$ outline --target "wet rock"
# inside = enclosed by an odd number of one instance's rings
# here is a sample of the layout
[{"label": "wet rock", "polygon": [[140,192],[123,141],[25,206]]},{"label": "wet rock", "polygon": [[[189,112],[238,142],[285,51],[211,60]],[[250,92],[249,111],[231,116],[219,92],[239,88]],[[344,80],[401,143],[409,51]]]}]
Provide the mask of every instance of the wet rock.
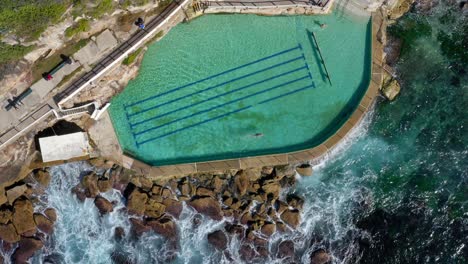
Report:
[{"label": "wet rock", "polygon": [[95,198],[99,193],[99,189],[97,184],[98,178],[98,177],[94,172],[92,173],[87,175],[83,177],[81,183],[85,191],[84,192],[87,198]]},{"label": "wet rock", "polygon": [[79,201],[84,202],[86,198],[85,190],[83,189],[79,186],[76,186],[72,188],[71,192],[76,195],[76,196]]},{"label": "wet rock", "polygon": [[238,235],[243,236],[245,231],[245,228],[241,225],[234,224],[228,223],[226,223],[225,228],[225,229],[229,234],[234,235]]},{"label": "wet rock", "polygon": [[243,214],[240,219],[240,223],[244,225],[245,225],[250,222],[253,222],[254,220],[250,212],[247,212]]},{"label": "wet rock", "polygon": [[267,175],[271,175],[273,173],[274,169],[274,167],[266,166],[267,167],[263,167],[261,173],[262,174]]},{"label": "wet rock", "polygon": [[400,85],[396,79],[392,79],[392,80],[386,83],[382,86],[382,92],[385,97],[391,101],[393,101],[400,92]]},{"label": "wet rock", "polygon": [[280,232],[285,232],[287,231],[287,227],[283,222],[277,221],[276,224],[276,229]]},{"label": "wet rock", "polygon": [[320,249],[315,251],[311,254],[310,263],[313,264],[323,264],[328,263],[331,259],[328,253],[323,249]]},{"label": "wet rock", "polygon": [[280,243],[278,247],[278,252],[277,254],[278,258],[286,258],[288,257],[293,258],[295,255],[295,249],[293,241],[289,240],[285,240]]},{"label": "wet rock", "polygon": [[179,187],[179,190],[183,196],[191,196],[192,192],[192,188],[188,181],[186,179],[180,183],[179,184],[178,189]]},{"label": "wet rock", "polygon": [[165,199],[164,198],[163,203],[166,207],[166,213],[168,213],[177,219],[178,219],[183,209],[183,207],[182,202],[171,199]]},{"label": "wet rock", "polygon": [[282,178],[286,176],[290,176],[294,175],[295,171],[294,172],[294,167],[290,165],[284,165],[282,166],[276,166],[275,169],[275,175],[278,179]]},{"label": "wet rock", "polygon": [[242,244],[239,249],[239,254],[242,260],[247,261],[245,262],[250,262],[255,258],[256,254],[256,253],[253,247],[249,244]]},{"label": "wet rock", "polygon": [[139,176],[139,181],[141,186],[140,188],[146,191],[150,191],[151,190],[153,186],[153,182],[149,179],[143,176],[141,176],[140,178]]},{"label": "wet rock", "polygon": [[268,182],[262,186],[262,190],[263,189],[265,193],[270,194],[270,193],[273,194],[274,199],[275,198],[279,197],[280,191],[281,191],[281,187],[279,183],[277,182]]},{"label": "wet rock", "polygon": [[299,211],[295,209],[291,210],[288,209],[282,213],[280,217],[283,222],[292,227],[295,228],[299,225],[300,221],[300,213]]},{"label": "wet rock", "polygon": [[98,188],[101,193],[107,192],[108,191],[112,189],[112,185],[113,185],[112,181],[109,179],[99,179],[97,183]]},{"label": "wet rock", "polygon": [[40,170],[34,173],[34,177],[38,183],[45,187],[49,185],[51,178],[50,174],[48,171],[42,170]]},{"label": "wet rock", "polygon": [[173,192],[168,188],[163,188],[161,194],[162,197],[165,198],[170,198],[174,197]]},{"label": "wet rock", "polygon": [[45,214],[50,221],[55,222],[57,219],[57,215],[55,209],[51,208],[47,208],[44,212],[44,216]]},{"label": "wet rock", "polygon": [[273,223],[265,223],[261,228],[261,233],[268,237],[272,235],[276,232],[276,225]]},{"label": "wet rock", "polygon": [[8,200],[5,193],[4,188],[0,188],[0,205],[2,205],[6,203],[7,203]]},{"label": "wet rock", "polygon": [[161,216],[165,211],[166,210],[166,206],[163,204],[158,202],[153,199],[148,199],[147,203],[146,204],[146,208],[144,214],[150,217],[157,218]]},{"label": "wet rock", "polygon": [[210,197],[202,197],[200,198],[196,198],[188,202],[187,204],[192,207],[197,211],[200,213],[208,216],[214,220],[222,220],[223,216],[221,208],[218,202],[214,199]]},{"label": "wet rock", "polygon": [[302,176],[312,176],[313,170],[312,171],[312,166],[309,164],[302,164],[296,167],[296,172]]},{"label": "wet rock", "polygon": [[2,240],[9,243],[15,243],[19,241],[20,240],[20,236],[18,235],[14,226],[12,223],[11,223],[4,225],[5,224],[0,224],[0,240]]},{"label": "wet rock", "polygon": [[223,231],[219,230],[218,230],[208,234],[207,238],[209,243],[219,250],[223,250],[227,248],[227,245],[228,239],[226,235]]},{"label": "wet rock", "polygon": [[5,207],[5,208],[0,209],[0,224],[7,224],[12,218],[12,214],[11,210]]},{"label": "wet rock", "polygon": [[12,204],[13,204],[16,199],[23,195],[28,188],[27,187],[25,184],[21,184],[21,185],[16,186],[6,191],[6,195],[9,203]]},{"label": "wet rock", "polygon": [[142,235],[142,234],[151,230],[151,227],[145,225],[145,224],[142,220],[135,218],[130,218],[129,220],[132,226],[131,225],[131,230],[132,234],[138,237]]},{"label": "wet rock", "polygon": [[14,210],[13,211],[12,222],[15,227],[18,234],[22,234],[29,231],[35,231],[36,225],[34,221],[33,216],[34,211],[32,203],[27,199],[22,199],[20,198],[15,201],[13,205]]},{"label": "wet rock", "polygon": [[128,198],[127,205],[129,212],[135,214],[139,215],[143,215],[146,209],[146,204],[148,199],[148,195],[137,188],[135,188],[131,193]]},{"label": "wet rock", "polygon": [[52,234],[53,230],[53,226],[54,226],[53,222],[43,215],[41,214],[36,213],[35,215],[34,213],[34,222],[35,222],[38,229],[48,235]]},{"label": "wet rock", "polygon": [[216,197],[215,193],[211,190],[207,188],[202,187],[198,187],[196,191],[196,195],[201,196],[209,196],[214,198]]},{"label": "wet rock", "polygon": [[304,200],[300,197],[294,194],[289,194],[291,195],[288,195],[286,200],[289,206],[290,206],[297,209],[301,210],[303,208]]},{"label": "wet rock", "polygon": [[241,196],[245,195],[249,186],[250,182],[248,175],[244,170],[240,170],[235,176],[234,181],[235,188],[240,197]]},{"label": "wet rock", "polygon": [[214,176],[211,182],[211,186],[213,186],[214,190],[214,192],[219,193],[221,193],[224,187],[225,183],[219,176]]},{"label": "wet rock", "polygon": [[256,247],[256,250],[259,256],[263,258],[265,258],[269,256],[269,252],[268,248],[263,246],[258,246],[260,247]]},{"label": "wet rock", "polygon": [[147,221],[146,225],[152,228],[152,230],[156,233],[161,235],[166,238],[170,240],[175,240],[177,237],[177,232],[176,225],[174,222],[173,218],[168,216],[164,216],[156,220],[153,220]]},{"label": "wet rock", "polygon": [[94,203],[95,205],[98,209],[101,215],[104,215],[113,211],[113,204],[109,201],[103,197],[99,196],[95,198]]},{"label": "wet rock", "polygon": [[100,168],[104,166],[105,162],[102,158],[94,158],[96,159],[91,159],[87,162],[91,163],[89,164],[97,168]]},{"label": "wet rock", "polygon": [[278,214],[282,214],[284,211],[288,209],[288,205],[285,203],[279,200],[276,200],[274,204],[274,207],[276,211]]},{"label": "wet rock", "polygon": [[43,243],[40,240],[32,238],[23,238],[19,243],[18,248],[17,248],[12,256],[12,259],[14,263],[25,263],[33,256],[35,252],[43,247]]},{"label": "wet rock", "polygon": [[124,228],[119,226],[114,229],[114,239],[118,241],[122,240],[125,236],[125,232]]}]

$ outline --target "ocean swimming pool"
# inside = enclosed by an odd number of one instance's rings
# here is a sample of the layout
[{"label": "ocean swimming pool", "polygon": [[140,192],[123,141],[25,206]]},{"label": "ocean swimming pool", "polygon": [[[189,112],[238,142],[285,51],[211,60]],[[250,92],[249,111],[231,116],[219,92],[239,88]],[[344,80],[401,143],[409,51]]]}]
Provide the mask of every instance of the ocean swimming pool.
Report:
[{"label": "ocean swimming pool", "polygon": [[[370,24],[368,19],[343,17],[334,14],[325,16],[279,16],[271,17],[251,15],[205,15],[190,22],[176,26],[160,41],[150,46],[141,65],[139,76],[128,85],[123,92],[114,98],[110,110],[112,121],[120,143],[126,153],[152,165],[163,165],[243,157],[295,151],[317,146],[335,133],[353,112],[366,90],[370,79],[370,63],[371,57]],[[313,38],[314,32],[332,82],[328,80]],[[327,24],[323,29],[320,24]]]}]

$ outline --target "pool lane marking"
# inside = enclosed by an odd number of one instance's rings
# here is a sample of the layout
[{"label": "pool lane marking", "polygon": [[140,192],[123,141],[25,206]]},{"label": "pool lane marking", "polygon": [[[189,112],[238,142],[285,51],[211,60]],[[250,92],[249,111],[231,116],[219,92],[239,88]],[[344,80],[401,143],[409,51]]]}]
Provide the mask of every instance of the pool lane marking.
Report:
[{"label": "pool lane marking", "polygon": [[296,50],[300,48],[302,49],[301,45],[300,44],[292,48],[288,49],[282,51],[268,56],[251,62],[231,69],[222,72],[202,79],[182,86],[178,87],[162,93],[131,103],[130,104],[125,106],[125,108],[131,107],[138,104],[148,101],[173,92],[177,91],[195,84],[226,74],[245,67],[264,61],[290,52]]},{"label": "pool lane marking", "polygon": [[[140,142],[135,141],[137,146],[138,147],[143,144],[174,134],[190,128],[210,122],[224,117],[233,114],[246,110],[253,107],[255,105],[251,105],[220,115],[200,122],[184,127],[181,128],[167,133],[156,137],[150,138]],[[315,88],[315,85],[312,84],[289,92],[273,98],[262,101],[262,104],[268,102],[281,98],[285,96],[289,95],[312,88]]]},{"label": "pool lane marking", "polygon": [[189,118],[205,113],[206,113],[219,108],[254,96],[274,90],[286,85],[287,85],[306,79],[310,76],[306,75],[303,77],[285,82],[266,89],[262,90],[259,91],[237,99],[229,101],[225,103],[214,106],[201,111],[196,112],[192,114],[188,115],[157,126],[151,127],[135,133],[131,132],[136,136],[138,136],[146,133],[169,125]]},{"label": "pool lane marking", "polygon": [[287,75],[304,69],[307,69],[307,63],[306,65],[286,72],[280,74],[275,76],[258,81],[238,88],[229,91],[224,93],[219,94],[198,102],[163,113],[134,123],[130,123],[130,126],[132,129],[137,126],[147,122],[150,121],[163,117],[176,112],[187,109],[192,107],[218,98],[239,91],[249,88],[253,86],[273,80]]},{"label": "pool lane marking", "polygon": [[160,104],[155,105],[133,113],[127,114],[129,115],[126,116],[131,117],[150,111],[158,108],[175,102],[194,95],[211,90],[216,88],[245,78],[273,69],[299,60],[302,59],[304,60],[304,56],[302,53],[302,55],[286,61],[284,61],[268,67],[252,72],[239,77],[234,78],[224,82],[209,87],[180,97],[176,98]]}]

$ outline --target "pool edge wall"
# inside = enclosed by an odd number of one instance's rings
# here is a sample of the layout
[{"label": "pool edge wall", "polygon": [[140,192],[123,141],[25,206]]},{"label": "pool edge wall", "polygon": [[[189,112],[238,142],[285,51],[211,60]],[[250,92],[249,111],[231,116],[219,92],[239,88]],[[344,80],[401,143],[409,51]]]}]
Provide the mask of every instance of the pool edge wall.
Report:
[{"label": "pool edge wall", "polygon": [[276,154],[264,155],[232,159],[227,159],[158,166],[151,166],[131,156],[127,153],[123,153],[123,164],[139,173],[147,175],[151,177],[178,175],[183,175],[201,172],[216,171],[234,169],[243,169],[253,167],[271,166],[278,165],[299,163],[305,161],[318,159],[333,149],[360,121],[364,115],[369,110],[378,94],[379,87],[381,86],[383,75],[383,44],[378,40],[377,35],[384,21],[384,16],[378,11],[371,14],[370,24],[371,36],[370,41],[371,57],[370,74],[369,83],[367,89],[357,105],[354,111],[343,124],[338,125],[339,129],[332,133],[320,144],[314,147],[296,151]]}]

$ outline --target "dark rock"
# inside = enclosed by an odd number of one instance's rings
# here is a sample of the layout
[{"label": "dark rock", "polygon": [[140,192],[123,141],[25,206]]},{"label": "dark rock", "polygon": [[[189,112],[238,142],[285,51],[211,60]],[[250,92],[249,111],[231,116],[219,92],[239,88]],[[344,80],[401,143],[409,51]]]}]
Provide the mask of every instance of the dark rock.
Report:
[{"label": "dark rock", "polygon": [[202,187],[198,187],[196,191],[196,195],[201,196],[209,196],[214,198],[216,197],[215,193],[211,190],[207,188]]},{"label": "dark rock", "polygon": [[177,236],[177,232],[176,225],[174,222],[173,218],[168,216],[164,216],[160,218],[159,219],[147,221],[146,225],[152,228],[152,230],[156,233],[161,235],[166,238],[170,240],[176,240]]},{"label": "dark rock", "polygon": [[11,223],[9,223],[5,225],[4,224],[0,224],[0,240],[2,240],[9,243],[15,243],[19,241],[20,240],[20,236],[18,235],[16,230],[13,224]]},{"label": "dark rock", "polygon": [[269,251],[267,247],[261,246],[259,247],[257,247],[256,250],[259,256],[263,258],[265,258],[269,256]]},{"label": "dark rock", "polygon": [[242,260],[247,261],[245,262],[250,262],[255,258],[256,254],[256,253],[253,247],[249,244],[242,244],[240,248],[239,249],[239,254]]},{"label": "dark rock", "polygon": [[132,234],[138,237],[142,235],[142,234],[151,230],[151,227],[145,225],[145,224],[142,220],[135,218],[130,218],[129,221],[130,221],[132,226],[131,229]]},{"label": "dark rock", "polygon": [[113,211],[113,207],[112,203],[103,197],[99,196],[97,196],[94,201],[95,206],[97,207],[101,215],[104,215]]},{"label": "dark rock", "polygon": [[214,199],[210,197],[203,197],[199,198],[195,198],[194,200],[188,202],[187,204],[192,207],[197,211],[202,214],[206,215],[215,220],[222,220],[223,216],[221,208],[218,202]]},{"label": "dark rock", "polygon": [[35,252],[43,247],[43,245],[42,241],[32,238],[23,238],[19,243],[18,248],[17,248],[12,256],[12,259],[14,263],[27,263],[28,260],[33,256]]},{"label": "dark rock", "polygon": [[295,210],[289,210],[289,209],[285,211],[280,216],[282,221],[292,227],[295,228],[299,225],[300,221],[300,213],[298,210],[294,209]]},{"label": "dark rock", "polygon": [[113,184],[110,179],[100,179],[97,181],[97,185],[100,192],[106,192],[112,189]]},{"label": "dark rock", "polygon": [[86,197],[91,198],[95,198],[99,193],[99,189],[97,184],[98,178],[98,176],[93,172],[89,174],[85,176],[84,176],[81,182],[82,186],[83,186]]},{"label": "dark rock", "polygon": [[45,187],[49,185],[51,178],[50,174],[48,171],[42,170],[38,170],[38,171],[34,173],[34,177],[38,183]]},{"label": "dark rock", "polygon": [[293,241],[289,240],[285,240],[280,243],[278,247],[278,252],[277,254],[278,258],[284,258],[289,257],[293,258],[295,255],[295,249]]},{"label": "dark rock", "polygon": [[328,253],[323,249],[320,249],[315,251],[311,254],[310,263],[313,264],[323,264],[328,263],[331,259]]},{"label": "dark rock", "polygon": [[166,207],[164,204],[160,203],[153,199],[148,199],[145,208],[146,208],[144,214],[150,217],[154,218],[158,218],[164,214]]},{"label": "dark rock", "polygon": [[218,176],[214,176],[211,182],[211,186],[213,186],[215,192],[218,193],[222,193],[223,187],[224,189],[225,182]]},{"label": "dark rock", "polygon": [[168,213],[177,219],[178,219],[183,209],[183,207],[182,202],[171,199],[165,199],[164,198],[163,203],[166,207],[166,213]]},{"label": "dark rock", "polygon": [[249,178],[247,174],[244,170],[240,170],[235,176],[234,178],[234,182],[237,193],[241,196],[245,195],[250,184],[250,182]]},{"label": "dark rock", "polygon": [[34,216],[34,220],[36,224],[38,229],[45,233],[49,235],[52,234],[53,230],[53,226],[54,226],[53,222],[46,217],[44,215],[35,213]]},{"label": "dark rock", "polygon": [[119,241],[123,239],[125,236],[125,232],[124,228],[119,226],[120,227],[116,227],[114,231],[114,236],[115,240]]},{"label": "dark rock", "polygon": [[281,190],[281,185],[277,182],[274,181],[266,183],[261,187],[265,193],[270,194],[270,192],[273,196],[273,200],[274,199],[278,198]]},{"label": "dark rock", "polygon": [[54,222],[58,219],[57,218],[56,210],[52,208],[48,208],[44,211],[44,215],[46,215],[48,219],[52,221],[53,222]]},{"label": "dark rock", "polygon": [[163,188],[162,191],[161,196],[164,198],[173,198],[174,196],[173,191],[172,193],[171,189],[167,188]]},{"label": "dark rock", "polygon": [[0,209],[0,224],[6,224],[10,221],[12,220],[12,215],[13,215],[12,211],[8,208],[5,207]]},{"label": "dark rock", "polygon": [[79,201],[84,202],[86,198],[85,190],[83,189],[79,186],[76,186],[72,188],[71,192],[76,195],[76,196]]},{"label": "dark rock", "polygon": [[291,195],[288,195],[286,200],[289,206],[290,206],[297,209],[302,210],[304,202],[304,200],[300,197],[294,194],[289,194]]},{"label": "dark rock", "polygon": [[245,231],[245,228],[241,225],[234,224],[228,223],[226,223],[225,228],[226,231],[230,234],[234,235],[238,235],[243,236]]},{"label": "dark rock", "polygon": [[268,237],[272,235],[276,232],[276,225],[273,223],[265,223],[261,228],[261,233]]},{"label": "dark rock", "polygon": [[208,242],[212,245],[217,249],[222,251],[223,250],[227,248],[227,245],[228,239],[226,235],[223,231],[219,230],[218,230],[208,234],[207,239],[208,237]]},{"label": "dark rock", "polygon": [[18,234],[22,234],[29,231],[35,231],[36,225],[34,221],[33,216],[34,211],[32,203],[27,199],[22,199],[20,198],[15,201],[13,205],[14,210],[13,211],[12,222],[15,227]]}]

